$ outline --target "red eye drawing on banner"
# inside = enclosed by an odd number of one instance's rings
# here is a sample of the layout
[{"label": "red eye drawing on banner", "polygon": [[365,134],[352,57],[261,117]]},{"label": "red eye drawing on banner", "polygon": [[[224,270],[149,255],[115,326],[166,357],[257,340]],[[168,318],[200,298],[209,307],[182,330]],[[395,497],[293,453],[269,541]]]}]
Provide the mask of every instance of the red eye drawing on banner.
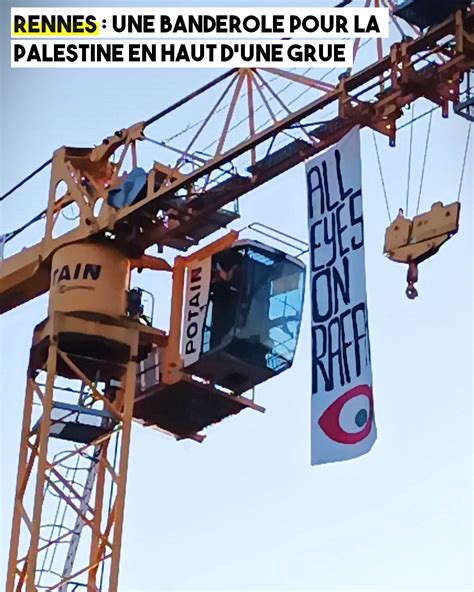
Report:
[{"label": "red eye drawing on banner", "polygon": [[321,416],[318,423],[326,435],[331,439],[339,443],[346,444],[355,444],[367,437],[371,430],[373,421],[373,399],[372,388],[367,385],[358,385],[345,393],[333,402],[325,411]]}]

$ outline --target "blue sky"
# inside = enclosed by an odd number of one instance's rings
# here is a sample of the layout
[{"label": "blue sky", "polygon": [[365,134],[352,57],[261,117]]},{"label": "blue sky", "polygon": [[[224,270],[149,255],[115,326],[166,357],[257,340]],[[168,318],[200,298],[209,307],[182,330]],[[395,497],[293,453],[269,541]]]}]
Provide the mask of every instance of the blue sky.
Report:
[{"label": "blue sky", "polygon": [[[440,590],[471,590],[472,462],[472,145],[463,185],[460,231],[434,258],[421,265],[417,301],[409,301],[404,297],[406,268],[384,259],[382,250],[387,218],[371,132],[362,131],[363,176],[368,294],[378,440],[370,454],[352,461],[317,467],[310,467],[310,317],[307,305],[294,368],[257,389],[257,401],[268,409],[264,415],[248,411],[208,430],[205,443],[178,442],[136,425],[133,430],[126,510],[120,589],[127,592],[138,590]],[[75,70],[10,70],[7,63],[8,43],[4,27],[2,31],[0,190],[1,194],[63,145],[92,145],[119,128],[149,116],[218,74],[209,70]],[[46,316],[47,298],[42,297],[1,317],[1,420],[1,570],[6,563],[28,353],[33,327]],[[259,220],[303,239],[307,235],[304,165],[300,165],[241,199],[242,225]],[[422,211],[438,200],[447,203],[456,200],[467,128],[466,121],[453,115],[445,121],[435,112],[422,197]],[[392,214],[405,203],[409,128],[400,131],[396,148],[389,148],[383,137],[378,139]],[[48,177],[44,174],[6,202],[1,212],[1,232],[11,230],[46,206]],[[414,210],[428,118],[415,123],[411,201]],[[167,323],[167,283],[146,272],[135,282],[157,293],[157,323]],[[40,227],[28,235],[28,245],[40,237]]]}]

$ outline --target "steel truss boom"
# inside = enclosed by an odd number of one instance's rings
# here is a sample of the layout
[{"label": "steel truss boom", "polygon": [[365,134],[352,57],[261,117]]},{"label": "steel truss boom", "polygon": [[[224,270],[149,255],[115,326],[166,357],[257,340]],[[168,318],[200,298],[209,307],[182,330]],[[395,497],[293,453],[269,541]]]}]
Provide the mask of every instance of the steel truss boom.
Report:
[{"label": "steel truss boom", "polygon": [[[242,195],[287,170],[335,142],[354,125],[367,126],[385,135],[395,144],[397,118],[402,116],[402,108],[423,97],[442,107],[443,116],[447,116],[449,104],[457,101],[463,74],[474,67],[474,13],[471,8],[464,15],[460,12],[420,37],[394,44],[387,56],[355,74],[341,77],[337,86],[286,71],[266,68],[231,70],[150,119],[118,132],[93,149],[60,149],[54,154],[45,237],[41,242],[4,260],[1,271],[1,313],[48,291],[51,256],[60,246],[87,239],[108,231],[134,256],[139,256],[152,244],[185,250],[230,221],[220,209]],[[110,182],[114,182],[129,148],[136,165],[136,143],[144,139],[148,126],[222,82],[228,85],[220,98],[174,166],[156,165],[148,174],[146,195],[131,205],[117,209],[106,203],[98,216],[92,211],[100,193],[97,187],[89,192],[76,177],[110,165],[109,158],[122,150]],[[263,92],[272,90],[263,78],[266,73],[300,83],[320,93],[318,97],[292,113],[273,92],[285,109],[285,116],[278,120]],[[214,154],[206,157],[192,151],[195,140],[215,113],[233,84],[234,88],[219,144]],[[225,145],[237,102],[247,83],[249,136],[226,150]],[[81,214],[77,228],[53,239],[53,227],[60,211],[73,202],[79,206]],[[251,162],[244,175],[228,172],[224,181],[213,183],[213,176],[244,155],[249,155]],[[255,128],[253,98],[260,95],[271,116],[273,122],[260,130]],[[330,105],[337,106],[339,115],[320,125],[305,123],[308,117],[321,111]],[[302,136],[278,149],[274,148],[275,138],[297,129]],[[69,193],[56,199],[55,190],[61,179],[68,184]],[[442,63],[427,63],[428,56],[443,56]],[[257,160],[255,150],[267,146],[265,155]],[[186,171],[184,166],[193,162],[192,170]]]}]

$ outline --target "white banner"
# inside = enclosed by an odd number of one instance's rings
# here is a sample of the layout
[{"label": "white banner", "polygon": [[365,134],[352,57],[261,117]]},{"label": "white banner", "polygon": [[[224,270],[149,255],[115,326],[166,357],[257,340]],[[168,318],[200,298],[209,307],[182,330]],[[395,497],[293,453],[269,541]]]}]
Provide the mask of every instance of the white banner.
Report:
[{"label": "white banner", "polygon": [[350,459],[368,453],[376,438],[376,428],[374,419],[366,289],[361,178],[360,139],[359,129],[354,129],[337,144],[307,163],[306,168],[308,192],[311,272],[312,338],[311,464],[320,464]]},{"label": "white banner", "polygon": [[184,367],[191,365],[199,359],[202,346],[203,332],[209,297],[211,270],[211,257],[201,261],[194,261],[187,267],[184,300],[183,323],[182,330],[181,353],[184,363]]}]

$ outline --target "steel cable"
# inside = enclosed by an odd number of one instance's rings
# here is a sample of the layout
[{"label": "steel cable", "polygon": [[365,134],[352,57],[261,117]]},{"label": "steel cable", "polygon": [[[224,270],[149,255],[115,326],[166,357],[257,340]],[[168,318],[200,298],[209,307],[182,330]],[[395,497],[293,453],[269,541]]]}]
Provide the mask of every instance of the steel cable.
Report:
[{"label": "steel cable", "polygon": [[0,202],[2,201],[23,185],[29,180],[42,170],[47,166],[52,163],[52,158],[51,158],[40,166],[12,188],[0,197]]},{"label": "steel cable", "polygon": [[421,197],[424,178],[426,165],[428,148],[430,136],[432,120],[433,116],[433,111],[431,111],[429,120],[427,133],[425,146],[423,158],[422,168],[421,172],[419,189],[417,203],[416,211],[416,215],[418,215],[420,206]]},{"label": "steel cable", "polygon": [[469,124],[467,133],[466,142],[464,153],[460,179],[458,190],[458,201],[460,201],[461,197],[461,193],[466,165],[468,152],[469,150],[469,145],[471,130],[471,124]]}]

